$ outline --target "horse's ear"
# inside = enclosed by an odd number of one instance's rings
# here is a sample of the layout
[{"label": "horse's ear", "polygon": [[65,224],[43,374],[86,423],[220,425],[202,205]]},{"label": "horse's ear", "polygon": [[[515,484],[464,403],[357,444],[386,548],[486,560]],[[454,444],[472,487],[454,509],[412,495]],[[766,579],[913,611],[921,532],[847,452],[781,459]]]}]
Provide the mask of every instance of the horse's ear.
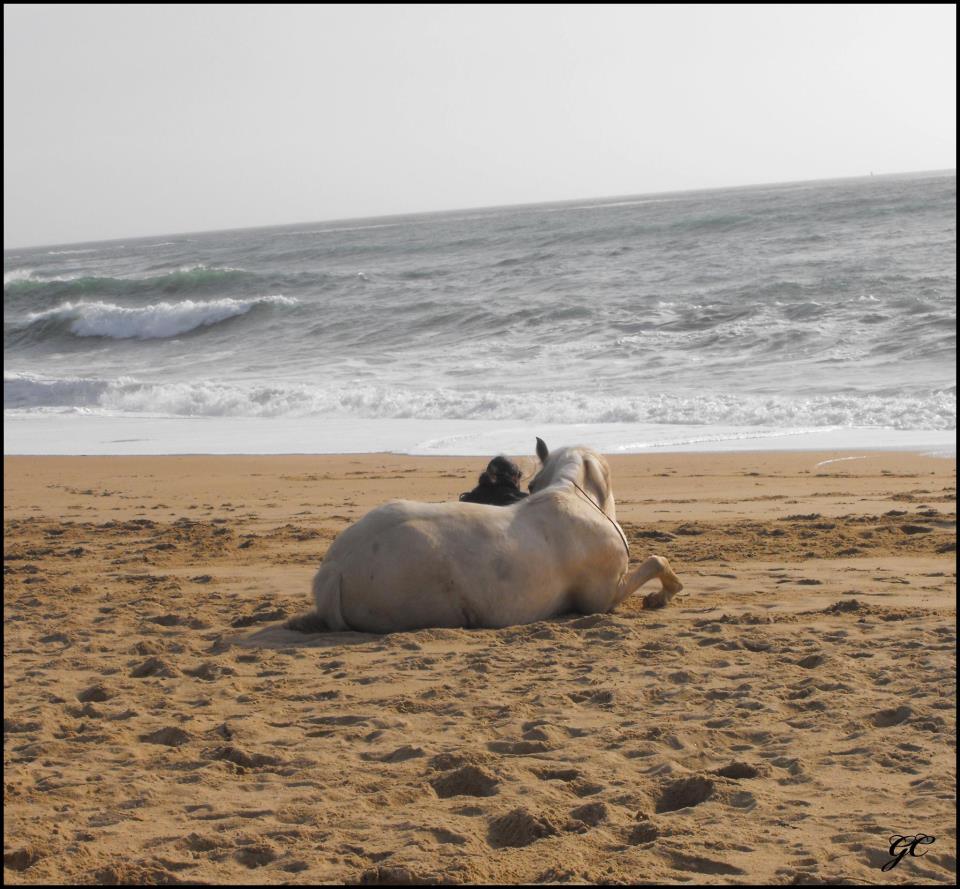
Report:
[{"label": "horse's ear", "polygon": [[549,455],[549,450],[546,444],[541,438],[537,437],[536,440],[536,453],[542,464],[545,463]]}]

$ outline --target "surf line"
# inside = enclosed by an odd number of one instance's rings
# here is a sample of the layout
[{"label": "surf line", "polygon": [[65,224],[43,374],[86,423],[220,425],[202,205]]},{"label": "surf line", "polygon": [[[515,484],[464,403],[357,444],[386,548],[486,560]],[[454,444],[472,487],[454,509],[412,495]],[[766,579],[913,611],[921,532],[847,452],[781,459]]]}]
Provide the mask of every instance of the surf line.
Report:
[{"label": "surf line", "polygon": [[853,460],[866,459],[868,455],[864,455],[862,456],[855,456],[831,459],[819,462],[820,463],[815,464],[815,468],[829,464],[835,462],[839,462]]}]

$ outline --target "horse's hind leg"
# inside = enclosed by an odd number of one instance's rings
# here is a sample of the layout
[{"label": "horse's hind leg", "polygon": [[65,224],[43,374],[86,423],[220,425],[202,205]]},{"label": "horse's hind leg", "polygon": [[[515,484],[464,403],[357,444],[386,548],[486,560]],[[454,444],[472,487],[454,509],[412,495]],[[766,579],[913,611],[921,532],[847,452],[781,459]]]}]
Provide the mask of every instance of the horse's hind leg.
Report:
[{"label": "horse's hind leg", "polygon": [[672,570],[666,558],[654,555],[649,557],[636,569],[623,579],[616,600],[621,601],[636,591],[648,581],[654,578],[659,578],[661,582],[661,589],[644,597],[644,608],[657,608],[665,606],[675,595],[683,589],[683,585]]},{"label": "horse's hind leg", "polygon": [[341,592],[342,573],[336,563],[325,561],[315,576],[313,582],[312,587],[316,608],[316,614],[326,625],[329,630],[334,632],[348,630],[348,626],[342,615]]}]

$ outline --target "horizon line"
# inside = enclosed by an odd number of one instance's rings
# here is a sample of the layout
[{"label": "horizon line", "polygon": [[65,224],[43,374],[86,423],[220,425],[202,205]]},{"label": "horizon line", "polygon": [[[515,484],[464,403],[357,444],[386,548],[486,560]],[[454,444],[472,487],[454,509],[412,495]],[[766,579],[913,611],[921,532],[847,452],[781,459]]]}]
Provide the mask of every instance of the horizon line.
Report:
[{"label": "horizon line", "polygon": [[736,185],[704,187],[600,196],[588,196],[540,201],[415,211],[367,216],[354,216],[307,220],[295,222],[159,233],[94,240],[58,242],[10,247],[4,246],[4,253],[35,250],[43,248],[116,243],[122,241],[135,241],[166,237],[177,237],[249,231],[278,228],[291,228],[307,225],[327,225],[335,223],[355,222],[457,213],[515,209],[579,203],[585,201],[605,201],[627,198],[637,198],[687,194],[752,188],[854,180],[957,172],[954,168],[947,168],[907,171],[849,176],[747,183]]}]

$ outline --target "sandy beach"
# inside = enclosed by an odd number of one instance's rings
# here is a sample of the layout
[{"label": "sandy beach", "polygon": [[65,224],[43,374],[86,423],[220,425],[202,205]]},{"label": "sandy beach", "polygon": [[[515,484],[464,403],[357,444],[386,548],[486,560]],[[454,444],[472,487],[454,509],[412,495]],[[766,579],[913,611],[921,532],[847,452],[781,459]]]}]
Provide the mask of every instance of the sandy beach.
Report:
[{"label": "sandy beach", "polygon": [[[654,552],[668,557],[686,588],[666,610],[644,611],[638,596],[610,615],[572,615],[503,630],[432,630],[384,636],[294,632],[285,622],[310,610],[309,583],[332,539],[351,522],[389,498],[447,501],[473,486],[486,458],[373,455],[294,457],[7,457],[4,461],[4,877],[8,883],[631,883],[951,883],[956,868],[955,797],[955,460],[892,451],[618,455],[610,458],[618,514],[635,562]],[[891,834],[934,836],[936,840],[885,873]]]}]

